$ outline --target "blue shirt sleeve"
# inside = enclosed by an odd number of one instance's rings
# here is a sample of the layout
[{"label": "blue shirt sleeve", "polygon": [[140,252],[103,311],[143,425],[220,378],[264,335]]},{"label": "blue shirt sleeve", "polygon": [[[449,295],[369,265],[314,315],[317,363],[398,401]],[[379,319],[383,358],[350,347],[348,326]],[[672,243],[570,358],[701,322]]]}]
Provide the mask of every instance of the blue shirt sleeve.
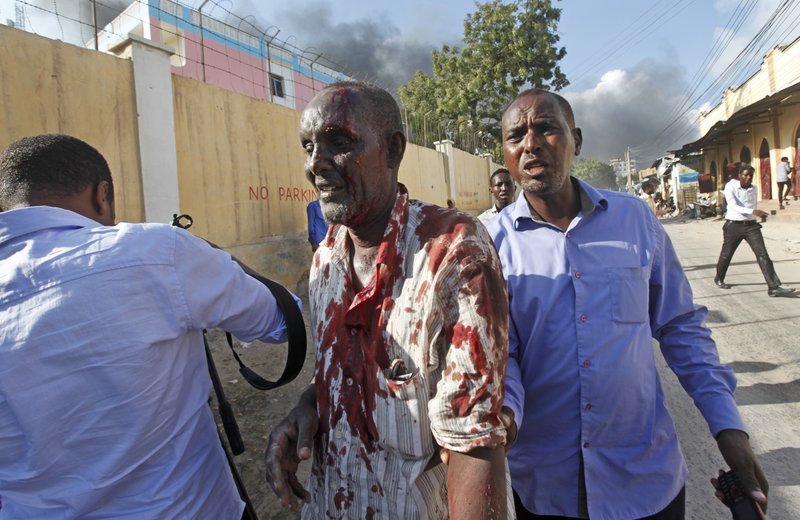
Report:
[{"label": "blue shirt sleeve", "polygon": [[306,209],[307,213],[308,237],[309,243],[316,245],[323,241],[327,233],[328,226],[322,214],[321,207],[319,201],[315,200],[308,204]]},{"label": "blue shirt sleeve", "polygon": [[506,390],[504,405],[512,409],[514,413],[514,417],[518,432],[520,431],[524,414],[524,397],[525,393],[523,384],[520,366],[519,337],[514,322],[510,318],[509,329],[509,355],[506,373],[505,392]]},{"label": "blue shirt sleeve", "polygon": [[737,408],[734,395],[736,384],[736,379],[731,369],[721,364],[715,343],[705,322],[708,310],[703,306],[694,304],[692,290],[672,244],[661,224],[654,217],[649,221],[652,232],[658,237],[650,279],[650,319],[653,336],[659,343],[664,358],[707,422],[714,437],[723,429],[746,430]]}]

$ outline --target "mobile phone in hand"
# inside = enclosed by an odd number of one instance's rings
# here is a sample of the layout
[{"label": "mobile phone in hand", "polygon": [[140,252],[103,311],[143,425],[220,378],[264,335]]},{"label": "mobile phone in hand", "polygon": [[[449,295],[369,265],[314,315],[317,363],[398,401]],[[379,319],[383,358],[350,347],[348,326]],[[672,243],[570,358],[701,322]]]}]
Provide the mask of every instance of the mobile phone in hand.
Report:
[{"label": "mobile phone in hand", "polygon": [[734,520],[764,520],[765,516],[758,503],[750,496],[746,492],[742,486],[736,474],[731,470],[718,475],[717,480],[719,485],[718,489],[723,493],[724,497],[723,501],[731,510]]}]

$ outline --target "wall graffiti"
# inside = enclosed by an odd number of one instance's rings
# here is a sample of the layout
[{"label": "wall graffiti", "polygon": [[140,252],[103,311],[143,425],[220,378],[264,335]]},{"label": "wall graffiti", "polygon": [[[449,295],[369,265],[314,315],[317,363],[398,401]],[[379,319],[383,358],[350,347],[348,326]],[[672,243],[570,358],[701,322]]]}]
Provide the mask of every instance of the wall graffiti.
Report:
[{"label": "wall graffiti", "polygon": [[[277,189],[278,201],[310,202],[317,199],[316,192],[310,188],[302,188],[287,186],[282,186]],[[268,187],[263,185],[257,186],[248,186],[248,200],[269,200],[270,195],[270,191]]]}]

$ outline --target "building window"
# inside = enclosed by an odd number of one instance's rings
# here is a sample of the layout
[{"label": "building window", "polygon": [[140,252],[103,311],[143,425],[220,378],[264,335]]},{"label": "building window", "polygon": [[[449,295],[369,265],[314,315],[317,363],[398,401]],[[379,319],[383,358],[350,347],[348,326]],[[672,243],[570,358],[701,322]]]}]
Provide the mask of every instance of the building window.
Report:
[{"label": "building window", "polygon": [[285,98],[284,89],[283,77],[272,74],[269,74],[270,84],[270,90],[273,97]]}]

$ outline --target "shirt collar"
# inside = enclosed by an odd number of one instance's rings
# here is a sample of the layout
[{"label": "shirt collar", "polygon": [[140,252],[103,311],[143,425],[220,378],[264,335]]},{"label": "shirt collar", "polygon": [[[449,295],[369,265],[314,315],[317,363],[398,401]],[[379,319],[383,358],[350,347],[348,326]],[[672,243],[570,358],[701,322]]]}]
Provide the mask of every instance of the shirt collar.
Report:
[{"label": "shirt collar", "polygon": [[101,226],[101,224],[77,213],[60,208],[47,206],[33,206],[9,210],[0,213],[0,245],[6,242],[28,234],[52,228],[95,228]]},{"label": "shirt collar", "polygon": [[[583,181],[574,177],[569,177],[573,187],[578,190],[580,202],[580,210],[587,218],[594,210],[607,210],[608,204],[608,200],[604,197],[602,193]],[[540,223],[547,223],[529,205],[523,191],[517,199],[512,210],[512,217],[515,223],[520,219],[528,219]]]}]

